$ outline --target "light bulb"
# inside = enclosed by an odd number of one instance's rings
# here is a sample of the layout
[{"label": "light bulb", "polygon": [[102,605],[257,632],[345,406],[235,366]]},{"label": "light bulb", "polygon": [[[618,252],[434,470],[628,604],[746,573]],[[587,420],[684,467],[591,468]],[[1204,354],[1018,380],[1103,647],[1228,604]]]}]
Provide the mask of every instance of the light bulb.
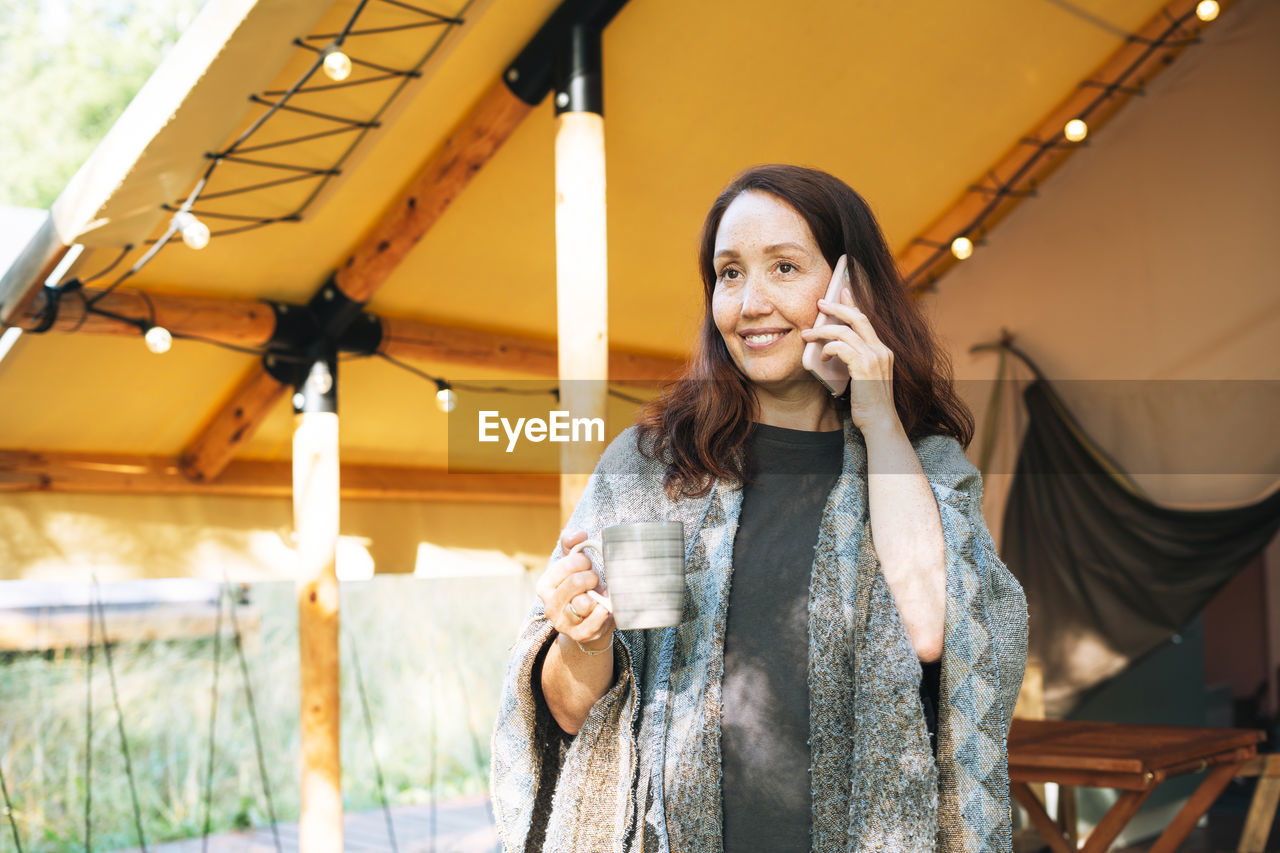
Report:
[{"label": "light bulb", "polygon": [[1072,119],[1064,126],[1064,135],[1069,141],[1078,142],[1082,140],[1086,137],[1088,130],[1086,123],[1080,119]]},{"label": "light bulb", "polygon": [[163,327],[159,326],[153,326],[145,332],[144,339],[146,346],[152,353],[159,354],[163,354],[167,352],[171,349],[172,341],[171,333]]},{"label": "light bulb", "polygon": [[1220,9],[1218,2],[1215,0],[1202,0],[1196,7],[1196,14],[1199,19],[1205,22],[1213,21],[1218,16]]},{"label": "light bulb", "polygon": [[451,388],[443,387],[438,390],[436,396],[437,407],[443,412],[448,413],[454,410],[457,404],[457,394]]},{"label": "light bulb", "polygon": [[206,247],[210,239],[210,229],[189,211],[180,211],[173,217],[173,222],[177,229],[181,232],[183,241],[188,247],[198,250]]},{"label": "light bulb", "polygon": [[306,380],[308,389],[318,396],[328,394],[333,387],[333,376],[326,361],[320,360],[314,363]]},{"label": "light bulb", "polygon": [[973,242],[966,237],[962,236],[954,239],[951,245],[952,254],[959,260],[964,260],[971,256],[973,251]]},{"label": "light bulb", "polygon": [[330,79],[340,82],[346,79],[351,74],[352,66],[350,58],[343,52],[335,46],[326,55],[323,62],[323,68],[325,73]]}]

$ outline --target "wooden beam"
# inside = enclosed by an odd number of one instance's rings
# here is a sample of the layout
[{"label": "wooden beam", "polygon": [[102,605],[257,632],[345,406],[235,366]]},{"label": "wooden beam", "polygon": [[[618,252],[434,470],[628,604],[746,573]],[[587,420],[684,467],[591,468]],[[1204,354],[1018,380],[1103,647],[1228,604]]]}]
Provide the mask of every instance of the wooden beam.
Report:
[{"label": "wooden beam", "polygon": [[[383,318],[384,338],[379,350],[391,356],[454,366],[492,368],[496,363],[513,372],[538,377],[556,377],[558,349],[557,341],[488,330],[468,329],[394,318]],[[660,355],[612,349],[608,354],[609,381],[623,383],[651,384],[673,378],[684,366],[684,359]]]},{"label": "wooden beam", "polygon": [[[10,450],[0,450],[0,492],[40,492],[129,494],[174,494],[285,498],[291,497],[291,467],[288,461],[240,460],[232,462],[216,480],[199,484],[184,476],[177,461],[173,457]],[[558,476],[550,474],[455,472],[439,469],[346,464],[341,467],[341,496],[345,499],[370,500],[409,500],[478,503],[512,503],[552,506],[558,503]]]},{"label": "wooden beam", "polygon": [[532,109],[513,94],[503,81],[497,80],[485,93],[467,116],[446,139],[443,145],[426,163],[396,200],[385,210],[383,216],[342,265],[336,275],[338,286],[351,300],[362,302],[368,301],[476,174],[491,158]]},{"label": "wooden beam", "polygon": [[213,479],[225,468],[240,445],[246,441],[271,410],[290,389],[266,372],[264,367],[259,363],[246,372],[240,384],[225,403],[217,410],[180,456],[181,469],[186,476],[197,482],[206,482]]},{"label": "wooden beam", "polygon": [[[448,137],[343,264],[336,275],[336,284],[351,300],[366,302],[532,109],[513,94],[501,80],[496,81]],[[269,375],[260,363],[247,370],[236,393],[209,421],[205,429],[195,437],[182,457],[192,464],[183,466],[189,475],[205,481],[215,479],[235,454],[238,445],[253,433],[270,408],[257,406],[266,385],[273,384],[278,388],[276,399],[288,390]]]},{"label": "wooden beam", "polygon": [[[1023,134],[993,166],[975,179],[961,198],[939,216],[898,255],[897,262],[912,297],[920,297],[958,261],[948,248],[955,237],[965,235],[976,245],[1028,195],[1033,193],[1082,143],[1066,142],[1062,134],[1066,122],[1087,113],[1088,134],[1092,137],[1131,99],[1133,90],[1141,90],[1199,36],[1205,25],[1193,15],[1198,0],[1175,0],[1155,13],[1136,34],[1140,38],[1126,40],[1114,53],[1038,123]],[[1123,86],[1104,98],[1104,89],[1094,84],[1116,81],[1128,70]],[[1148,43],[1163,37],[1171,37],[1171,44],[1151,51]],[[1172,23],[1186,15],[1192,15],[1182,31],[1173,31]],[[1036,140],[1058,143],[1041,153]],[[1232,0],[1220,0],[1221,14],[1225,14]],[[1001,186],[1011,190],[1013,194],[997,194]],[[972,227],[981,217],[982,225]]]},{"label": "wooden beam", "polygon": [[[141,337],[142,332],[133,320],[145,321],[164,327],[176,335],[191,335],[221,343],[247,347],[261,347],[269,341],[275,326],[274,312],[265,302],[257,300],[150,293],[130,288],[118,288],[109,292],[104,289],[91,287],[71,292],[60,299],[56,319],[49,332]],[[12,320],[12,325],[28,330],[39,327],[47,300],[47,294],[39,291]],[[94,309],[105,313],[90,313],[85,309],[89,300],[96,300]]]},{"label": "wooden beam", "polygon": [[[150,320],[174,333],[245,347],[265,347],[274,329],[274,312],[261,300],[163,294],[120,288],[104,295],[100,288],[86,288],[63,298],[51,332],[129,336],[141,336],[139,328],[128,320]],[[378,316],[384,330],[379,350],[394,357],[450,366],[492,368],[496,362],[514,372],[539,377],[555,377],[557,368],[557,344],[551,339],[520,335],[499,330],[461,328],[427,321]],[[683,367],[683,359],[644,353],[614,350],[608,355],[611,381],[647,383],[671,378]],[[47,297],[40,292],[14,320],[13,325],[29,330],[39,326]],[[94,307],[125,320],[85,311],[86,301],[101,297]]]}]

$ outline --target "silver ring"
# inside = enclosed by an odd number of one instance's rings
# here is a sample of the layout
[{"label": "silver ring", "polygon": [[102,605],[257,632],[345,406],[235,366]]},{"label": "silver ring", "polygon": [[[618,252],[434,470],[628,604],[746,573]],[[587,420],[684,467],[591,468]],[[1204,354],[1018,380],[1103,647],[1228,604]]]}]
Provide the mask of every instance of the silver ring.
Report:
[{"label": "silver ring", "polygon": [[572,603],[572,601],[569,601],[566,606],[570,613],[580,622],[584,620],[584,617],[577,612]]}]

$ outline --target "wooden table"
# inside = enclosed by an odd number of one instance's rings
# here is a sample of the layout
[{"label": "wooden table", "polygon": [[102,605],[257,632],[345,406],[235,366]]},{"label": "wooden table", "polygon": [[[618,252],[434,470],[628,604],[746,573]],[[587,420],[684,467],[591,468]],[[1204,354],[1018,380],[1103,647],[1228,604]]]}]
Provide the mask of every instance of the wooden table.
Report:
[{"label": "wooden table", "polygon": [[1173,853],[1245,761],[1256,755],[1256,744],[1264,738],[1264,732],[1253,730],[1067,721],[1014,719],[1008,742],[1009,770],[1012,796],[1027,810],[1030,818],[1055,853],[1076,853],[1027,784],[1051,782],[1067,786],[1114,788],[1123,792],[1080,848],[1087,853],[1103,853],[1158,785],[1170,777],[1207,770],[1211,770],[1148,853]]}]

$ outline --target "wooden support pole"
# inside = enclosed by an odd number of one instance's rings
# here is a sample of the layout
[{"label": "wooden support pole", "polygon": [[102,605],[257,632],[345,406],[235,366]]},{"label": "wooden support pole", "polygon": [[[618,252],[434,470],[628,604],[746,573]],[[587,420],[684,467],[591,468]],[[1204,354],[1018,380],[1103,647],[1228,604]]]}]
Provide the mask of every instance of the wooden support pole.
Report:
[{"label": "wooden support pole", "polygon": [[301,808],[299,823],[299,849],[308,853],[342,853],[343,844],[340,750],[339,635],[339,589],[336,574],[336,551],[339,527],[339,424],[336,409],[336,357],[317,361],[295,400],[297,415],[293,449],[294,514],[298,559],[297,593],[300,660]]},{"label": "wooden support pole", "polygon": [[[564,113],[556,119],[556,203],[558,362],[562,405],[574,418],[606,418],[608,367],[607,301],[607,255],[605,205],[604,129],[602,116],[587,112]],[[568,441],[561,448],[561,522],[566,522],[582,494],[599,452],[589,444]]]},{"label": "wooden support pole", "polygon": [[[570,28],[557,58],[555,153],[558,356],[561,404],[576,418],[599,418],[606,423],[607,386],[609,362],[607,316],[608,295],[605,151],[600,79],[601,31],[581,23]],[[598,448],[589,443],[567,442],[561,446],[561,523],[566,522],[581,497],[598,456]]]}]

